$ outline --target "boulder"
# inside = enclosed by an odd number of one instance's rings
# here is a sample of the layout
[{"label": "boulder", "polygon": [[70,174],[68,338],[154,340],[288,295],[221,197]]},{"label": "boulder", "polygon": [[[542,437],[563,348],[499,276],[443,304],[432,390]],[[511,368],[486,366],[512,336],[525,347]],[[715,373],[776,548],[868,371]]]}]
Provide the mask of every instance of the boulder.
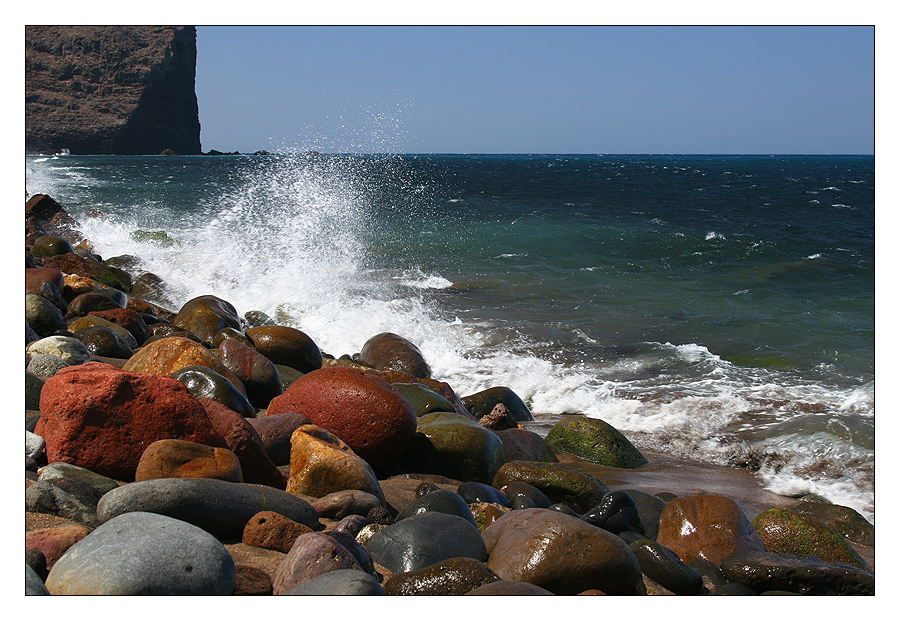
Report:
[{"label": "boulder", "polygon": [[523,481],[512,481],[503,486],[502,491],[508,500],[511,506],[517,509],[533,507],[534,508],[549,508],[555,504],[541,490],[534,486]]},{"label": "boulder", "polygon": [[313,532],[313,529],[306,525],[299,523],[273,511],[262,511],[251,518],[245,526],[242,535],[242,544],[273,550],[287,554],[298,537],[303,534]]},{"label": "boulder", "polygon": [[26,322],[39,337],[49,337],[59,330],[66,329],[66,322],[60,310],[51,302],[39,294],[31,293],[25,293],[25,314]]},{"label": "boulder", "polygon": [[569,453],[587,461],[606,466],[622,468],[636,468],[647,463],[646,459],[631,443],[628,439],[612,426],[599,419],[580,416],[567,416],[559,420],[549,432],[546,437],[547,446],[555,453]]},{"label": "boulder", "polygon": [[183,305],[171,323],[198,336],[202,340],[211,342],[216,333],[227,327],[240,329],[240,320],[236,310],[230,303],[215,296],[205,295],[191,299]]},{"label": "boulder", "polygon": [[629,495],[634,503],[640,520],[643,527],[643,532],[650,540],[656,540],[659,527],[659,519],[663,509],[665,508],[666,502],[657,496],[649,493],[634,489],[621,490]]},{"label": "boulder", "polygon": [[26,353],[37,354],[41,353],[53,355],[61,359],[70,365],[80,365],[87,362],[91,359],[91,355],[81,341],[74,337],[68,336],[49,336],[31,343],[26,348]]},{"label": "boulder", "polygon": [[102,523],[127,512],[143,511],[165,515],[193,524],[220,538],[240,539],[248,521],[261,511],[274,511],[299,523],[312,527],[318,525],[318,518],[315,511],[309,503],[295,495],[263,485],[227,482],[215,479],[193,479],[167,478],[130,483],[105,494],[98,504],[97,517]]},{"label": "boulder", "polygon": [[69,253],[75,253],[74,249],[69,241],[62,237],[50,235],[45,235],[36,238],[31,250],[33,256],[40,258],[46,258]]},{"label": "boulder", "polygon": [[506,485],[515,481],[525,482],[539,489],[554,503],[566,504],[578,513],[584,513],[601,502],[603,496],[610,491],[607,486],[593,477],[575,469],[562,466],[556,463],[515,461],[504,464],[497,473],[492,483],[494,487],[501,489]]},{"label": "boulder", "polygon": [[98,522],[96,514],[97,506],[101,495],[91,486],[83,482],[70,479],[58,479],[53,481],[43,480],[38,480],[27,487],[25,494],[25,507],[27,512],[50,514],[88,526],[95,526]]},{"label": "boulder", "polygon": [[203,530],[182,521],[150,513],[136,512],[120,516],[102,525],[74,545],[56,562],[46,581],[47,588],[52,595],[231,595],[235,585],[235,567],[231,556],[220,542]]},{"label": "boulder", "polygon": [[457,494],[462,497],[465,502],[470,504],[475,503],[495,503],[507,507],[511,505],[506,495],[499,490],[489,485],[472,481],[467,481],[459,485],[457,489]]},{"label": "boulder", "polygon": [[224,366],[243,382],[247,393],[247,399],[255,406],[261,408],[267,408],[271,400],[280,395],[283,391],[278,370],[270,360],[260,353],[238,341],[231,338],[225,338],[220,343],[216,354]]},{"label": "boulder", "polygon": [[95,326],[79,330],[73,333],[75,337],[81,340],[87,350],[92,356],[112,358],[127,359],[133,355],[132,349],[117,334],[107,327],[101,326]]},{"label": "boulder", "polygon": [[393,383],[392,385],[413,408],[417,417],[433,412],[455,412],[454,407],[452,403],[441,395],[431,390],[424,385],[419,383]]},{"label": "boulder", "polygon": [[468,505],[474,519],[477,528],[481,533],[491,524],[502,516],[512,510],[510,507],[496,503],[475,502]]},{"label": "boulder", "polygon": [[291,468],[286,490],[291,493],[320,498],[337,491],[348,490],[360,490],[374,495],[383,501],[384,495],[376,476],[370,465],[364,460],[357,456],[349,446],[332,433],[314,425],[303,425],[294,432],[291,439]]},{"label": "boulder", "polygon": [[498,404],[504,405],[514,419],[520,422],[534,420],[530,411],[518,395],[507,387],[500,386],[490,388],[462,398],[462,402],[470,413],[477,419],[489,415]]},{"label": "boulder", "polygon": [[137,349],[138,343],[134,336],[124,328],[108,320],[98,316],[92,315],[91,316],[79,317],[72,319],[67,322],[67,327],[68,331],[74,334],[91,327],[103,327],[107,328],[113,332],[132,350]]},{"label": "boulder", "polygon": [[644,530],[635,502],[627,492],[621,491],[614,491],[606,494],[598,505],[582,515],[581,519],[593,525],[618,535],[624,531],[629,531],[643,534]]},{"label": "boulder", "polygon": [[574,595],[589,589],[598,589],[609,595],[627,595],[640,594],[643,585],[640,566],[632,551],[624,541],[606,531],[559,512],[542,509],[526,509],[508,513],[486,528],[483,535],[488,557],[487,566],[504,580],[528,582],[559,595]]},{"label": "boulder", "polygon": [[407,339],[392,333],[381,333],[369,339],[364,345],[357,358],[358,362],[375,369],[382,370],[401,371],[417,377],[430,378],[431,370],[418,348]]},{"label": "boulder", "polygon": [[127,371],[167,376],[183,368],[191,366],[200,366],[208,368],[222,376],[237,388],[241,393],[246,394],[242,383],[216,357],[200,344],[190,339],[176,336],[170,336],[151,342],[146,342],[144,346],[130,358],[128,362],[123,368]]},{"label": "boulder", "polygon": [[[36,354],[29,354],[30,359],[26,367],[26,372],[33,375],[43,377],[52,377],[57,371],[70,365],[57,356],[49,354],[38,353]],[[33,407],[26,407],[26,409],[37,409],[37,404]]]},{"label": "boulder", "polygon": [[448,559],[418,570],[395,574],[384,582],[383,588],[386,595],[435,595],[439,596],[456,595],[463,595],[476,588],[501,580],[484,562],[465,557]]},{"label": "boulder", "polygon": [[335,367],[310,372],[293,382],[283,394],[272,400],[267,411],[268,416],[285,412],[305,414],[314,424],[334,434],[344,442],[361,458],[374,464],[386,463],[399,456],[411,441],[416,431],[416,415],[407,401],[391,386],[374,375],[353,369]]},{"label": "boulder", "polygon": [[795,513],[815,518],[823,522],[838,532],[849,541],[864,546],[875,546],[875,527],[859,513],[850,507],[819,502],[802,501],[790,509]]},{"label": "boulder", "polygon": [[205,366],[193,365],[178,369],[168,376],[183,383],[191,394],[199,399],[206,398],[216,401],[245,417],[255,417],[255,409],[241,391],[224,376]]},{"label": "boulder", "polygon": [[60,292],[64,286],[64,278],[62,273],[58,270],[52,268],[38,267],[26,268],[25,273],[25,291],[40,295],[41,291],[41,287],[44,282],[50,282],[54,284]]},{"label": "boulder", "polygon": [[123,270],[102,263],[91,258],[85,257],[72,253],[67,253],[43,260],[43,267],[56,269],[65,274],[72,274],[92,279],[102,285],[113,288],[126,293],[131,290],[132,282],[131,276]]},{"label": "boulder", "polygon": [[783,591],[808,595],[875,595],[875,577],[873,573],[845,563],[827,563],[815,558],[756,551],[743,551],[732,554],[721,561],[721,571],[729,582],[747,586],[754,592]]},{"label": "boulder", "polygon": [[524,461],[557,462],[557,457],[547,445],[544,439],[536,433],[522,428],[509,429],[493,431],[501,441],[503,446],[504,462],[513,461]]},{"label": "boulder", "polygon": [[267,453],[274,464],[279,465],[286,465],[290,463],[291,436],[296,429],[305,424],[311,424],[310,419],[305,415],[293,412],[284,412],[276,414],[271,414],[260,418],[246,419],[247,423],[257,432]]},{"label": "boulder", "polygon": [[135,473],[135,481],[168,478],[208,478],[242,483],[241,467],[236,455],[228,449],[208,446],[189,441],[173,439],[163,439],[152,443],[142,454]]},{"label": "boulder", "polygon": [[481,426],[476,422],[455,412],[433,412],[419,418],[415,437],[402,457],[403,462],[412,470],[442,475],[459,480],[490,483],[503,463],[503,446],[495,433]]},{"label": "boulder", "polygon": [[99,289],[89,292],[80,294],[69,302],[65,316],[67,320],[85,316],[91,312],[123,308],[127,302],[125,295],[116,290]]},{"label": "boulder", "polygon": [[39,405],[40,395],[43,389],[44,380],[33,373],[26,370],[25,393],[25,405],[26,411],[39,409]]},{"label": "boulder", "polygon": [[46,381],[41,392],[40,406],[41,416],[34,431],[45,438],[48,462],[65,461],[115,479],[133,481],[136,468],[145,447],[160,439],[177,438],[214,446],[223,446],[224,442],[214,429],[200,402],[189,393],[183,384],[169,378],[124,371],[103,363],[90,362],[82,365],[64,368]]},{"label": "boulder", "polygon": [[363,570],[352,553],[334,539],[323,533],[313,532],[299,535],[290,550],[272,576],[273,594],[281,595],[297,585],[311,579],[333,571],[349,569]]},{"label": "boulder", "polygon": [[481,596],[518,596],[553,595],[555,594],[545,589],[527,582],[501,580],[480,586],[465,594],[466,595]]},{"label": "boulder", "polygon": [[772,508],[757,515],[751,523],[762,541],[767,552],[800,556],[811,555],[826,563],[838,562],[851,564],[866,570],[865,563],[844,539],[841,535],[823,522],[813,517],[799,514],[782,508]]},{"label": "boulder", "polygon": [[673,551],[683,561],[688,563],[699,557],[720,565],[723,559],[736,552],[763,552],[764,548],[762,541],[738,504],[726,497],[715,495],[693,495],[677,497],[669,501],[661,513],[657,538],[658,543]]},{"label": "boulder", "polygon": [[303,373],[308,373],[322,367],[322,357],[321,352],[313,340],[305,333],[298,329],[287,326],[268,326],[250,327],[244,332],[251,341],[258,352],[274,363],[291,367]]}]

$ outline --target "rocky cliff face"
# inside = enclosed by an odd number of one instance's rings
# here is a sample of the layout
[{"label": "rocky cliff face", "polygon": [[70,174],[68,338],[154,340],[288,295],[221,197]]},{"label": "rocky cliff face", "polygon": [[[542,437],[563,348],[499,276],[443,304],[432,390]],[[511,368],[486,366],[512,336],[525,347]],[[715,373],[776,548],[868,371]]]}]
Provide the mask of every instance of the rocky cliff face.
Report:
[{"label": "rocky cliff face", "polygon": [[196,58],[196,31],[195,27],[109,26],[26,26],[26,153],[52,153],[67,147],[73,154],[160,154],[167,149],[181,154],[201,154],[198,108],[194,87]]}]

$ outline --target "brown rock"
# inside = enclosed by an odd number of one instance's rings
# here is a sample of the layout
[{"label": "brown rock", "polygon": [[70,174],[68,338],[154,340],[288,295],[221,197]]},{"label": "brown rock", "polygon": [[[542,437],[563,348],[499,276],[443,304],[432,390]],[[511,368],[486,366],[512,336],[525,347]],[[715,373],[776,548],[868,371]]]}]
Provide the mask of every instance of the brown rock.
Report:
[{"label": "brown rock", "polygon": [[25,550],[36,549],[42,552],[46,560],[46,567],[48,571],[52,568],[53,564],[72,546],[90,533],[90,529],[80,524],[69,524],[67,525],[57,526],[30,531],[26,531],[25,538]]},{"label": "brown rock", "polygon": [[138,345],[142,344],[150,335],[149,328],[137,311],[127,308],[120,308],[111,310],[89,312],[87,316],[96,316],[107,320],[123,328],[133,335]]},{"label": "brown rock", "polygon": [[236,580],[233,595],[255,596],[272,594],[272,585],[270,576],[264,571],[255,567],[244,565],[235,565],[235,570]]},{"label": "brown rock", "polygon": [[251,424],[241,415],[218,402],[208,398],[200,398],[200,401],[207,413],[215,431],[222,437],[230,450],[234,452],[240,462],[244,482],[268,485],[283,490],[286,485],[286,479],[271,460],[259,435]]},{"label": "brown rock", "polygon": [[495,431],[513,429],[518,428],[518,424],[504,404],[498,403],[489,414],[481,417],[478,421],[481,426]]},{"label": "brown rock", "polygon": [[578,518],[547,509],[526,509],[509,512],[484,530],[483,537],[489,556],[487,565],[503,579],[529,582],[559,595],[574,595],[588,589],[598,589],[611,595],[637,594],[641,592],[642,574],[636,558],[624,541],[609,532],[589,524]]},{"label": "brown rock", "polygon": [[699,557],[720,566],[723,559],[735,552],[764,552],[763,543],[739,505],[729,498],[715,495],[678,496],[669,501],[661,513],[657,542],[675,553],[683,562],[688,563]]},{"label": "brown rock", "polygon": [[333,434],[314,425],[303,425],[294,432],[291,439],[291,468],[286,490],[291,493],[320,498],[332,493],[344,490],[360,490],[374,495],[383,501],[384,495],[373,470],[369,464],[354,453],[350,447]]},{"label": "brown rock", "polygon": [[324,518],[340,520],[350,515],[367,516],[371,510],[382,505],[384,500],[373,494],[355,489],[349,489],[331,493],[312,502],[311,503],[320,518]]},{"label": "brown rock", "polygon": [[259,353],[275,364],[291,367],[303,373],[308,373],[322,367],[322,357],[321,352],[313,340],[306,334],[298,329],[287,326],[260,326],[247,329],[245,333]]},{"label": "brown rock", "polygon": [[351,552],[341,545],[334,539],[323,533],[314,532],[300,535],[272,577],[274,595],[282,595],[294,586],[319,575],[341,569],[363,570]]},{"label": "brown rock", "polygon": [[230,303],[215,296],[207,295],[191,299],[183,305],[173,320],[172,324],[191,332],[203,340],[211,342],[216,333],[226,327],[240,329],[240,320],[236,310]]},{"label": "brown rock", "polygon": [[124,371],[103,363],[90,362],[62,369],[44,383],[40,398],[40,417],[34,431],[45,439],[48,462],[64,461],[118,480],[131,481],[145,447],[160,439],[177,438],[214,446],[224,446],[224,441],[215,431],[200,402],[189,393],[184,385],[174,379]]},{"label": "brown rock", "polygon": [[153,443],[143,452],[135,473],[135,481],[165,478],[209,478],[242,483],[241,467],[236,455],[228,449],[208,446],[189,441],[173,439],[163,439]]},{"label": "brown rock", "polygon": [[34,268],[26,268],[25,273],[25,290],[40,295],[41,293],[41,285],[45,282],[52,282],[62,292],[64,284],[63,274],[58,270],[51,268],[38,267]]},{"label": "brown rock", "polygon": [[291,437],[295,430],[303,425],[311,424],[310,419],[305,415],[293,412],[283,412],[278,414],[274,414],[246,420],[257,432],[264,447],[271,460],[278,466],[290,464],[290,457]]},{"label": "brown rock", "polygon": [[216,354],[224,366],[234,373],[245,384],[248,399],[255,407],[266,408],[272,399],[280,395],[283,391],[279,374],[274,364],[270,360],[260,353],[238,341],[230,338],[225,338],[219,345]]},{"label": "brown rock", "polygon": [[386,463],[399,456],[415,435],[417,422],[415,412],[406,400],[391,386],[373,374],[347,368],[335,367],[311,372],[298,379],[280,396],[273,399],[267,411],[268,415],[286,412],[295,412],[308,416],[312,423],[335,434],[363,459],[375,463]]},{"label": "brown rock", "polygon": [[448,383],[429,378],[425,378],[417,377],[405,372],[399,371],[370,371],[390,384],[399,383],[418,383],[424,385],[430,390],[442,396],[449,401],[453,405],[456,412],[473,420],[477,420],[468,410],[456,393]]},{"label": "brown rock", "polygon": [[67,253],[44,260],[43,266],[56,269],[65,274],[74,274],[92,279],[101,284],[127,293],[131,288],[132,281],[130,275],[125,271],[73,253]]},{"label": "brown rock", "polygon": [[383,583],[384,595],[463,595],[481,586],[499,581],[499,577],[484,563],[475,559],[464,557],[457,557],[438,562],[426,568],[395,574]]},{"label": "brown rock", "polygon": [[519,461],[558,462],[557,458],[541,436],[531,431],[517,427],[513,429],[506,429],[495,431],[503,446],[504,460],[508,462]]},{"label": "brown rock", "polygon": [[242,393],[246,395],[246,391],[241,381],[229,370],[211,353],[201,345],[187,338],[172,336],[148,343],[130,358],[124,369],[130,371],[141,373],[149,373],[161,376],[167,376],[183,368],[190,366],[202,366],[210,369],[223,376],[230,382]]},{"label": "brown rock", "polygon": [[418,348],[411,342],[405,338],[392,333],[381,333],[369,339],[364,345],[358,356],[358,361],[362,364],[380,370],[402,371],[417,377],[427,378],[431,377],[431,370]]},{"label": "brown rock", "polygon": [[303,534],[313,532],[311,528],[272,511],[263,511],[253,516],[246,525],[243,532],[242,543],[252,546],[288,553],[298,537]]}]

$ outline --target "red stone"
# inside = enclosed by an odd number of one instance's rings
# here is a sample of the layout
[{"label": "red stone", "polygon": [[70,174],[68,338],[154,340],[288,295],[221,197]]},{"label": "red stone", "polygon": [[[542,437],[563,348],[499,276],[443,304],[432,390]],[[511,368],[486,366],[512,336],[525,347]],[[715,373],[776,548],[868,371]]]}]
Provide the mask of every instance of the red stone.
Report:
[{"label": "red stone", "polygon": [[64,279],[61,271],[51,268],[38,267],[34,268],[25,268],[25,290],[40,295],[41,293],[41,286],[43,282],[53,282],[61,292],[64,285]]},{"label": "red stone", "polygon": [[88,528],[79,524],[67,524],[61,526],[45,528],[26,532],[25,550],[36,549],[42,552],[46,560],[46,567],[48,571],[52,568],[56,561],[72,546],[90,533]]},{"label": "red stone", "polygon": [[140,346],[150,335],[150,329],[137,311],[127,308],[119,308],[110,310],[89,312],[87,316],[96,316],[104,319],[122,327],[134,336]]},{"label": "red stone", "polygon": [[242,535],[242,544],[273,550],[284,553],[288,553],[298,537],[303,534],[313,532],[313,529],[272,511],[263,511],[255,515],[247,522]]},{"label": "red stone", "polygon": [[225,442],[215,430],[201,403],[189,393],[185,385],[171,378],[125,371],[103,363],[90,362],[62,369],[44,383],[40,399],[41,416],[34,431],[45,439],[47,459],[50,463],[60,461],[74,464],[111,478],[128,481],[134,480],[135,471],[143,451],[155,441],[168,438],[182,439],[212,446],[225,447]]},{"label": "red stone", "polygon": [[392,386],[373,374],[349,368],[334,367],[313,371],[294,381],[282,395],[273,399],[267,411],[267,416],[289,411],[304,414],[317,426],[330,431],[342,440],[362,459],[375,463],[386,463],[399,456],[415,435],[417,419],[413,408]]}]

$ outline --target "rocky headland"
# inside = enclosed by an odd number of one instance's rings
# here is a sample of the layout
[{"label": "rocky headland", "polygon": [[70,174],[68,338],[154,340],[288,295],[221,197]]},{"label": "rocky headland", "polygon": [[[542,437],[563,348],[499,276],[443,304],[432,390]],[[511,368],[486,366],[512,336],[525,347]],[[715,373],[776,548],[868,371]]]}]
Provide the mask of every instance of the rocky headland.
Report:
[{"label": "rocky headland", "polygon": [[56,153],[66,149],[73,154],[157,155],[163,153],[193,155],[201,153],[200,126],[195,88],[196,51],[196,28],[191,26],[25,26],[26,66],[26,153]]},{"label": "rocky headland", "polygon": [[814,496],[791,500],[765,492],[748,471],[686,462],[638,450],[623,434],[603,421],[576,415],[552,418],[534,414],[511,389],[501,386],[461,396],[447,383],[431,377],[430,366],[414,343],[395,333],[374,334],[359,352],[335,356],[320,350],[313,335],[209,294],[172,308],[160,278],[137,270],[134,256],[99,257],[78,233],[78,225],[52,197],[37,194],[26,203],[26,594],[299,595],[648,595],[874,594],[874,527],[855,511]]}]

